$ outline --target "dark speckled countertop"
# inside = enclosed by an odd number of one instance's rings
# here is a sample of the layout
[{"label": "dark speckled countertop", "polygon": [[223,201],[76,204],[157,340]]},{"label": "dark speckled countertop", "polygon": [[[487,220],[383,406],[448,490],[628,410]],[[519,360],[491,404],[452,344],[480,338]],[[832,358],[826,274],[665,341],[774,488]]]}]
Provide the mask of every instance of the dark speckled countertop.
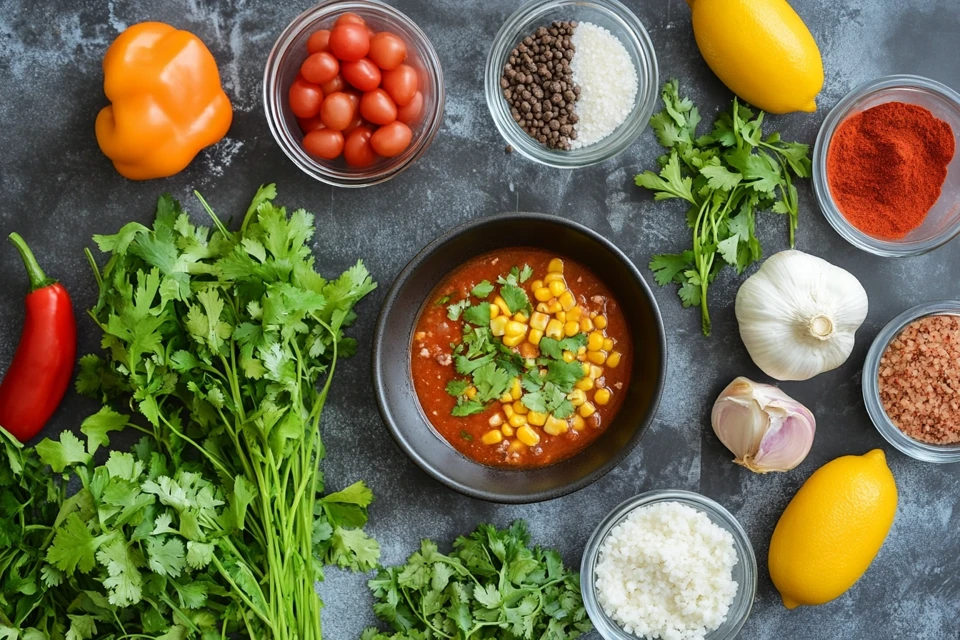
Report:
[{"label": "dark speckled countertop", "polygon": [[[321,271],[335,274],[362,256],[382,287],[362,304],[356,328],[361,353],[340,369],[323,419],[330,458],[324,469],[331,489],[365,478],[377,495],[369,529],[382,543],[384,564],[400,563],[426,535],[444,542],[486,520],[499,524],[526,517],[537,542],[555,546],[575,565],[594,525],[621,500],[653,488],[683,488],[702,492],[727,506],[747,528],[761,564],[759,594],[742,638],[813,640],[865,638],[960,639],[960,465],[940,466],[913,461],[887,446],[867,418],[860,392],[860,367],[872,339],[889,318],[922,301],[960,295],[960,243],[955,242],[925,256],[902,260],[877,258],[854,249],[833,232],[817,209],[809,183],[800,185],[801,217],[797,248],[825,257],[859,276],[870,297],[870,312],[845,366],[804,383],[783,383],[784,390],[814,411],[819,427],[812,453],[796,471],[760,477],[736,466],[710,430],[708,413],[715,396],[737,374],[763,380],[738,338],[732,302],[740,280],[727,269],[712,288],[713,338],[700,336],[698,312],[681,309],[673,289],[656,289],[669,340],[668,380],[657,420],[638,448],[613,473],[575,495],[531,506],[500,506],[467,499],[433,482],[397,450],[381,422],[371,389],[369,347],[379,303],[400,268],[433,237],[464,220],[507,210],[547,211],[585,223],[613,240],[641,267],[655,252],[680,248],[686,237],[682,213],[633,186],[632,176],[653,164],[660,151],[649,132],[618,158],[588,169],[567,172],[541,167],[505,151],[483,100],[482,66],[494,33],[517,4],[503,0],[392,0],[393,4],[411,16],[433,40],[444,66],[448,98],[443,126],[431,149],[416,166],[389,183],[361,190],[339,190],[310,180],[285,159],[268,132],[259,93],[265,56],[285,24],[312,3],[257,0],[0,0],[0,237],[17,229],[26,237],[45,266],[72,290],[78,310],[94,302],[94,282],[81,251],[94,233],[112,233],[128,220],[150,221],[157,194],[169,190],[199,215],[191,190],[198,188],[221,215],[241,216],[258,184],[277,181],[281,200],[317,213],[316,253]],[[237,113],[229,136],[174,178],[137,184],[119,177],[97,148],[92,123],[104,103],[100,58],[120,29],[147,19],[165,21],[197,33],[214,52]],[[763,561],[777,517],[803,480],[828,459],[876,447],[885,449],[900,490],[899,510],[890,536],[871,568],[850,592],[825,606],[786,611],[770,581]],[[854,85],[888,73],[920,73],[960,90],[960,13],[956,0],[792,0],[821,46],[827,75],[817,113],[768,118],[786,138],[812,143],[825,113]],[[701,60],[691,33],[689,11],[683,0],[625,0],[651,32],[663,78],[677,77],[708,119],[732,97]],[[350,640],[373,620],[364,576],[329,571],[324,587],[326,639]],[[10,364],[21,323],[25,283],[15,250],[0,247],[0,372]],[[70,394],[47,431],[74,428],[95,406],[86,400]],[[758,231],[768,255],[786,247],[784,219],[762,215]],[[97,349],[98,331],[80,313],[81,353]]]}]

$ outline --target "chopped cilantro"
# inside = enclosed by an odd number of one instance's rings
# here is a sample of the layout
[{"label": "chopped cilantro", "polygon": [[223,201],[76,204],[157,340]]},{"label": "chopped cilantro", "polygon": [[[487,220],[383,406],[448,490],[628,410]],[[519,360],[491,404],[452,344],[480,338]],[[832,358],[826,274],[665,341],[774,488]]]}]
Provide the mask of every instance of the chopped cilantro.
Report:
[{"label": "chopped cilantro", "polygon": [[475,400],[460,400],[450,413],[456,417],[464,417],[483,412],[485,408],[483,404]]},{"label": "chopped cilantro", "polygon": [[518,286],[508,284],[501,287],[500,293],[507,305],[511,314],[521,311],[526,311],[529,317],[532,307],[526,291]]},{"label": "chopped cilantro", "polygon": [[571,401],[567,399],[565,399],[553,408],[552,412],[555,418],[562,420],[571,416],[574,412],[574,407]]},{"label": "chopped cilantro", "polygon": [[441,306],[445,305],[450,302],[452,298],[452,294],[447,294],[437,299],[434,303],[435,306]]},{"label": "chopped cilantro", "polygon": [[471,295],[480,299],[486,299],[492,292],[495,286],[487,280],[483,280],[471,289]]},{"label": "chopped cilantro", "polygon": [[519,283],[525,283],[531,277],[533,273],[533,269],[525,263],[519,275]]},{"label": "chopped cilantro", "polygon": [[554,339],[545,337],[541,339],[539,346],[541,352],[544,356],[558,360],[562,359],[563,351],[570,351],[576,353],[582,347],[586,345],[587,337],[585,333],[579,333],[574,336],[559,341]]},{"label": "chopped cilantro", "polygon": [[508,389],[512,381],[511,377],[506,371],[498,367],[495,363],[491,362],[476,369],[473,374],[474,385],[477,389],[477,399],[484,403],[489,402],[498,398]]},{"label": "chopped cilantro", "polygon": [[460,435],[462,439],[468,441],[472,441],[474,440],[473,436],[464,430],[460,430]]},{"label": "chopped cilantro", "polygon": [[553,383],[562,388],[571,387],[578,381],[584,377],[582,365],[579,361],[575,361],[568,363],[562,360],[552,360],[547,366],[547,375],[544,381]]},{"label": "chopped cilantro", "polygon": [[490,302],[482,302],[466,309],[463,314],[464,321],[479,327],[485,327],[489,326],[490,320]]},{"label": "chopped cilantro", "polygon": [[446,392],[450,395],[455,397],[463,395],[471,384],[465,380],[458,380],[454,379],[449,381],[446,386]]},{"label": "chopped cilantro", "polygon": [[493,354],[488,354],[472,360],[462,355],[456,355],[454,359],[457,372],[465,375],[470,374],[477,369],[493,361]]},{"label": "chopped cilantro", "polygon": [[469,300],[465,299],[447,306],[447,315],[450,320],[455,321],[459,320],[462,313],[469,305]]}]

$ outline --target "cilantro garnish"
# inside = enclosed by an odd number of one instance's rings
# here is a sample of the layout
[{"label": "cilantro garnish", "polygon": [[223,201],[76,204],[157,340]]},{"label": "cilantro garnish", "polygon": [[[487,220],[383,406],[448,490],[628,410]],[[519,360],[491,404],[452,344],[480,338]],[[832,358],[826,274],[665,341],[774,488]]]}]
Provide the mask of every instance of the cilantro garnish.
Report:
[{"label": "cilantro garnish", "polygon": [[466,309],[471,305],[468,299],[465,299],[447,306],[447,315],[450,320],[455,321],[459,320],[462,313]]},{"label": "cilantro garnish", "polygon": [[687,222],[693,233],[693,249],[679,253],[655,255],[649,265],[659,285],[676,282],[683,307],[701,306],[703,335],[710,335],[711,324],[707,300],[707,288],[726,263],[741,273],[761,257],[761,246],[755,235],[755,212],[765,210],[788,216],[789,242],[793,247],[798,219],[798,196],[792,177],[811,177],[809,145],[782,141],[778,132],[763,139],[761,128],[765,113],[757,114],[734,99],[732,109],[717,117],[710,134],[697,137],[696,130],[701,118],[692,101],[679,96],[677,80],[666,82],[661,94],[665,109],[651,118],[651,125],[661,145],[670,150],[659,159],[660,174],[648,171],[636,177],[636,184],[653,191],[655,200],[676,198],[688,202]]},{"label": "cilantro garnish", "polygon": [[[485,638],[548,638],[556,640],[573,640],[593,628],[582,603],[579,575],[564,567],[561,557],[556,551],[531,546],[525,523],[516,520],[509,528],[500,530],[490,524],[481,524],[472,534],[457,538],[449,555],[441,554],[435,542],[423,540],[419,551],[410,556],[405,565],[382,569],[368,584],[376,600],[373,612],[392,630],[385,633],[371,627],[364,632],[360,640],[412,640],[416,638],[454,637],[466,640]],[[436,629],[444,629],[443,635],[435,634]]]},{"label": "cilantro garnish", "polygon": [[489,325],[490,319],[490,302],[482,302],[466,309],[463,314],[464,321],[479,327],[485,327]]},{"label": "cilantro garnish", "polygon": [[526,291],[520,287],[508,284],[503,286],[500,291],[501,296],[512,314],[522,311],[528,316],[532,313],[532,306]]},{"label": "cilantro garnish", "polygon": [[494,289],[494,285],[487,280],[483,280],[471,289],[471,295],[480,299],[486,299],[491,294]]}]

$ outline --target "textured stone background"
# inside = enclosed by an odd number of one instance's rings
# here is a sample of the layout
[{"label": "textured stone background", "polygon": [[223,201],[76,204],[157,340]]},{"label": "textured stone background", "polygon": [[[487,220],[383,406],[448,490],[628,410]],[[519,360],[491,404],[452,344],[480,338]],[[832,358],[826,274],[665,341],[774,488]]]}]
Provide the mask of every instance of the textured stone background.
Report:
[{"label": "textured stone background", "polygon": [[[241,215],[258,184],[277,181],[283,202],[306,207],[318,215],[317,253],[322,271],[335,273],[362,256],[382,288],[364,303],[356,330],[362,352],[340,369],[324,419],[329,487],[338,488],[363,477],[377,493],[370,530],[382,543],[385,564],[401,562],[425,535],[446,542],[484,520],[499,524],[526,517],[538,542],[555,546],[575,565],[593,525],[621,500],[653,488],[685,488],[708,494],[729,508],[747,528],[761,563],[759,595],[742,637],[767,639],[894,638],[960,638],[960,468],[917,463],[887,446],[867,419],[860,393],[860,368],[871,340],[890,318],[918,302],[959,295],[960,246],[954,243],[926,256],[898,261],[873,257],[852,248],[833,232],[819,212],[808,184],[800,185],[802,213],[797,247],[825,257],[857,274],[870,294],[870,313],[846,365],[806,383],[785,383],[782,388],[815,411],[820,426],[811,456],[794,472],[760,478],[734,465],[709,428],[708,410],[717,393],[737,374],[763,380],[738,339],[732,301],[740,280],[727,271],[712,288],[713,338],[700,336],[698,312],[681,309],[673,289],[656,290],[670,339],[667,388],[656,422],[637,450],[607,477],[574,495],[539,505],[504,507],[466,499],[429,480],[392,445],[376,410],[370,383],[369,346],[378,305],[394,276],[417,250],[444,230],[470,218],[515,209],[555,213],[583,222],[607,235],[641,266],[656,252],[681,248],[686,240],[682,213],[632,186],[632,176],[653,164],[659,150],[649,131],[619,158],[586,170],[561,173],[504,153],[482,97],[482,66],[492,37],[516,4],[503,0],[392,0],[432,38],[443,62],[448,95],[444,125],[432,148],[414,168],[390,183],[358,191],[336,190],[301,175],[283,156],[268,133],[259,96],[264,60],[277,35],[310,1],[207,0],[110,2],[99,0],[0,0],[0,236],[17,229],[29,240],[49,273],[63,279],[80,311],[94,302],[94,282],[81,252],[95,232],[112,233],[125,221],[151,221],[156,195],[168,190],[198,213],[191,191],[198,188],[221,215]],[[213,50],[237,112],[230,136],[173,179],[136,184],[119,177],[98,150],[93,133],[94,116],[104,104],[100,59],[111,40],[126,26],[147,19],[165,21],[196,32]],[[886,451],[901,493],[893,531],[873,565],[853,590],[826,606],[785,611],[762,562],[776,518],[804,479],[828,459],[877,447]],[[856,84],[887,73],[916,73],[960,89],[957,47],[960,19],[956,0],[867,0],[853,4],[831,0],[793,0],[822,48],[827,76],[818,113],[768,118],[786,137],[812,143],[826,111]],[[651,32],[663,78],[677,77],[708,120],[732,98],[701,60],[691,33],[689,11],[683,0],[625,0]],[[331,571],[325,586],[325,632],[330,640],[349,640],[373,621],[363,577]],[[24,278],[14,249],[0,250],[0,372],[10,363],[21,324]],[[70,395],[47,432],[74,428],[95,406]],[[785,247],[786,229],[781,217],[762,216],[758,230],[768,255]],[[97,349],[96,327],[79,313],[82,353]]]}]

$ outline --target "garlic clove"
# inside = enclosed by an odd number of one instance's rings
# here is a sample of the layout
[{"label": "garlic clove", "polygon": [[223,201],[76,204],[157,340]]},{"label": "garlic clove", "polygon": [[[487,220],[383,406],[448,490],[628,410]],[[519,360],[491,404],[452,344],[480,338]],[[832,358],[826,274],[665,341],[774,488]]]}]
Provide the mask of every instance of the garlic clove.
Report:
[{"label": "garlic clove", "polygon": [[815,435],[815,418],[809,410],[774,386],[757,383],[743,377],[737,377],[720,395],[714,405],[711,420],[714,431],[725,446],[736,455],[735,462],[757,473],[789,470],[795,468],[809,453]]}]

